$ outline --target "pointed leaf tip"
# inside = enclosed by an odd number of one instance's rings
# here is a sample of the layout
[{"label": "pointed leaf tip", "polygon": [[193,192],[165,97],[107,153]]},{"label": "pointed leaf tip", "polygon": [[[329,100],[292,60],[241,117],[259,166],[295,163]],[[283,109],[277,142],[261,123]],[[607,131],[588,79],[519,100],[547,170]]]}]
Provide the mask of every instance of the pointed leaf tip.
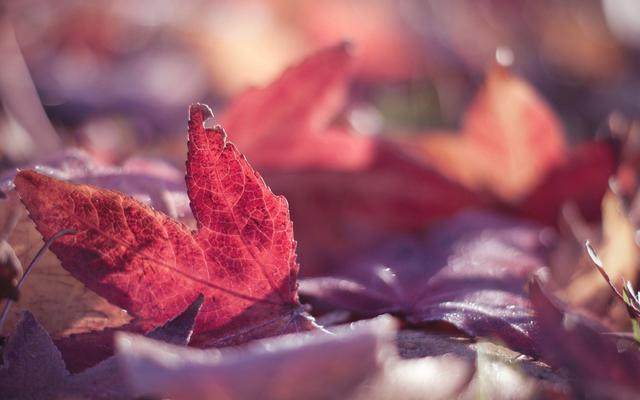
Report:
[{"label": "pointed leaf tip", "polygon": [[69,376],[60,353],[52,341],[48,333],[29,311],[24,311],[16,328],[3,349],[2,362],[0,369],[0,391],[2,399],[44,399],[60,398],[59,390]]},{"label": "pointed leaf tip", "polygon": [[25,328],[29,329],[31,327],[36,326],[40,329],[40,325],[35,318],[35,316],[28,310],[24,310],[26,311],[22,311],[18,325],[17,331],[20,330],[24,330]]},{"label": "pointed leaf tip", "polygon": [[195,103],[190,106],[189,111],[189,121],[199,122],[201,123],[205,122],[208,118],[213,118],[213,113],[211,109],[208,105],[200,103]]},{"label": "pointed leaf tip", "polygon": [[196,319],[203,304],[204,300],[204,296],[201,292],[196,299],[184,311],[161,327],[156,329],[148,334],[147,337],[158,340],[177,345],[187,345],[191,338]]},{"label": "pointed leaf tip", "polygon": [[596,251],[591,244],[588,240],[584,243],[590,258],[597,268],[603,270],[603,265],[602,261]]},{"label": "pointed leaf tip", "polygon": [[40,176],[36,171],[29,169],[25,170],[19,170],[14,179],[14,183],[17,187],[24,186],[35,186],[36,182],[39,180]]}]

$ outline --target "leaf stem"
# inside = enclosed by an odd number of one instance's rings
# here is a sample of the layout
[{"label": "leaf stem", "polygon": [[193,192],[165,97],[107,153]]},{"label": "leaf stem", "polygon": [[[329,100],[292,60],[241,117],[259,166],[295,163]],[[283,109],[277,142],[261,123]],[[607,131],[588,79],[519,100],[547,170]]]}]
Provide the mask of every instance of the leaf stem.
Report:
[{"label": "leaf stem", "polygon": [[[58,232],[48,239],[38,251],[24,272],[23,276],[22,276],[17,285],[17,289],[20,290],[30,272],[36,263],[38,262],[53,243],[54,241],[63,236],[76,233],[76,231],[72,229],[65,229]],[[6,299],[4,307],[0,316],[0,332],[2,332],[2,329],[9,312],[12,300]]]}]

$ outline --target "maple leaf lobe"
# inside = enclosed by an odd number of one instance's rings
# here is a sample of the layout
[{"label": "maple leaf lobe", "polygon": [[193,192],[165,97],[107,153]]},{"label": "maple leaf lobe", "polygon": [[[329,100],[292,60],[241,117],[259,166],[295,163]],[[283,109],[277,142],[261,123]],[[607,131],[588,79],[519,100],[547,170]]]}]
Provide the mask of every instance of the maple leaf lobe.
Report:
[{"label": "maple leaf lobe", "polygon": [[[133,315],[145,316],[146,320],[162,323],[169,319],[163,315],[168,312],[175,314],[192,302],[198,293],[186,297],[180,289],[184,286],[176,283],[163,268],[171,268],[170,261],[175,260],[174,264],[187,265],[192,275],[203,274],[203,263],[190,245],[191,234],[184,226],[129,197],[113,191],[100,189],[87,185],[78,185],[58,180],[29,170],[18,172],[15,181],[16,187],[38,229],[46,240],[62,229],[75,229],[77,234],[57,241],[50,247],[61,261],[62,265],[89,288],[119,307],[125,308]],[[166,310],[157,308],[156,293],[172,294],[177,297],[174,308],[165,304]],[[136,290],[137,285],[144,286],[149,290]]]},{"label": "maple leaf lobe", "polygon": [[[296,244],[293,238],[293,231],[287,200],[283,197],[274,195],[257,172],[253,170],[246,159],[227,138],[226,134],[220,125],[208,130],[203,124],[212,113],[207,106],[196,104],[190,108],[188,155],[186,182],[192,209],[198,223],[197,239],[210,260],[222,260],[227,267],[226,272],[240,281],[256,274],[263,276],[285,303],[297,304],[295,279],[299,269],[295,255]],[[280,286],[283,279],[288,281],[288,285]]]}]

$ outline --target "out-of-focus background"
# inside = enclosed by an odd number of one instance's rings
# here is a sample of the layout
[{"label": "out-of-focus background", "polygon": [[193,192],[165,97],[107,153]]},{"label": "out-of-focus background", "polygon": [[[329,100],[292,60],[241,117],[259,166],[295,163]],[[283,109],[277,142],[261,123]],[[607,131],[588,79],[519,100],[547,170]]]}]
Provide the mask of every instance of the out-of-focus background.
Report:
[{"label": "out-of-focus background", "polygon": [[463,111],[491,62],[512,65],[513,70],[533,83],[561,117],[573,142],[596,134],[613,110],[631,117],[640,115],[640,5],[635,0],[517,1],[482,0],[478,1],[357,0],[295,1],[286,0],[196,1],[51,1],[25,0],[2,3],[0,28],[0,161],[5,168],[52,151],[61,142],[82,146],[104,161],[117,162],[142,151],[157,155],[172,136],[183,135],[187,105],[198,100],[212,105],[215,113],[230,98],[250,86],[265,84],[277,76],[282,69],[318,48],[344,40],[350,41],[357,61],[350,106],[345,112],[355,128],[374,134],[394,134],[456,127]]}]

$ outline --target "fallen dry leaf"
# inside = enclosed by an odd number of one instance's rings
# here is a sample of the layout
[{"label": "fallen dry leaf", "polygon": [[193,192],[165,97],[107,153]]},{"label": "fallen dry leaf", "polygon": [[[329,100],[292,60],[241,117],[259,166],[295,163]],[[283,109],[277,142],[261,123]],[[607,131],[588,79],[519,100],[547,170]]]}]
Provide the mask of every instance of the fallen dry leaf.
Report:
[{"label": "fallen dry leaf", "polygon": [[544,231],[536,225],[492,214],[464,213],[434,228],[432,234],[424,241],[412,239],[387,244],[351,263],[345,264],[340,276],[309,278],[301,281],[301,293],[322,305],[328,305],[333,308],[350,310],[359,315],[375,315],[387,312],[399,314],[412,324],[424,325],[430,322],[446,321],[472,336],[490,337],[506,342],[511,348],[527,354],[535,354],[532,338],[535,328],[532,309],[525,291],[525,287],[529,274],[545,264],[550,246],[543,241]]},{"label": "fallen dry leaf", "polygon": [[612,140],[601,140],[582,143],[574,149],[567,149],[564,132],[555,114],[528,83],[501,67],[494,67],[487,75],[484,85],[476,95],[465,115],[459,134],[433,132],[402,140],[406,150],[417,155],[444,175],[474,190],[492,196],[498,208],[506,206],[516,214],[547,224],[556,225],[561,208],[567,203],[575,203],[583,214],[590,220],[599,220],[600,203],[608,186],[609,179],[616,171],[618,163],[618,153]]},{"label": "fallen dry leaf", "polygon": [[253,88],[234,98],[225,109],[220,121],[227,131],[233,133],[233,140],[257,167],[272,169],[298,169],[319,168],[331,170],[347,170],[359,168],[371,159],[373,142],[370,137],[356,134],[343,127],[329,127],[338,113],[344,108],[352,59],[348,45],[344,43],[318,51],[282,73],[280,77],[264,88]]},{"label": "fallen dry leaf", "polygon": [[423,135],[415,142],[410,142],[410,146],[416,146],[427,162],[437,167],[438,171],[476,190],[487,190],[507,202],[518,202],[535,186],[540,183],[547,173],[567,160],[567,152],[563,130],[552,110],[525,81],[513,75],[503,67],[495,67],[489,72],[484,84],[470,105],[464,118],[459,136],[448,134]]},{"label": "fallen dry leaf", "polygon": [[[61,355],[46,331],[37,321],[32,314],[27,311],[22,314],[20,322],[3,350],[3,364],[0,368],[0,393],[8,399],[79,398],[106,399],[130,399],[130,391],[121,384],[123,378],[114,357],[105,360],[91,368],[77,374],[69,374]],[[148,337],[177,345],[185,345],[189,342],[197,314],[202,304],[203,297],[200,296],[180,314],[155,331],[149,333]]]},{"label": "fallen dry leaf", "polygon": [[227,348],[219,350],[200,350],[164,345],[136,335],[122,334],[117,336],[118,357],[126,373],[127,380],[137,395],[169,397],[173,399],[244,399],[267,398],[290,399],[327,399],[347,396],[361,384],[376,376],[394,356],[392,344],[395,325],[390,317],[380,317],[374,320],[361,322],[337,329],[331,334],[326,332],[300,333],[257,341],[240,348]]},{"label": "fallen dry leaf", "polygon": [[608,330],[603,325],[594,320],[568,310],[565,305],[552,295],[545,286],[548,280],[545,274],[540,273],[528,284],[539,330],[534,338],[544,360],[554,367],[564,369],[570,376],[574,397],[611,398],[636,398],[640,383],[640,354],[636,348],[622,349],[613,337],[602,335]]},{"label": "fallen dry leaf", "polygon": [[[295,245],[286,199],[273,195],[262,179],[228,140],[221,127],[205,130],[204,123],[212,114],[208,107],[194,104],[190,109],[189,132],[189,153],[187,163],[187,187],[193,213],[198,223],[198,231],[193,233],[182,224],[120,193],[85,185],[75,185],[31,171],[21,171],[15,178],[16,188],[41,234],[47,239],[61,229],[74,229],[78,234],[55,241],[51,248],[71,274],[113,304],[125,308],[134,319],[128,329],[146,332],[158,326],[187,305],[200,293],[205,294],[205,301],[195,327],[194,344],[211,346],[236,343],[291,331],[313,329],[313,323],[305,316],[297,297]],[[65,358],[72,369],[78,360]]]}]

